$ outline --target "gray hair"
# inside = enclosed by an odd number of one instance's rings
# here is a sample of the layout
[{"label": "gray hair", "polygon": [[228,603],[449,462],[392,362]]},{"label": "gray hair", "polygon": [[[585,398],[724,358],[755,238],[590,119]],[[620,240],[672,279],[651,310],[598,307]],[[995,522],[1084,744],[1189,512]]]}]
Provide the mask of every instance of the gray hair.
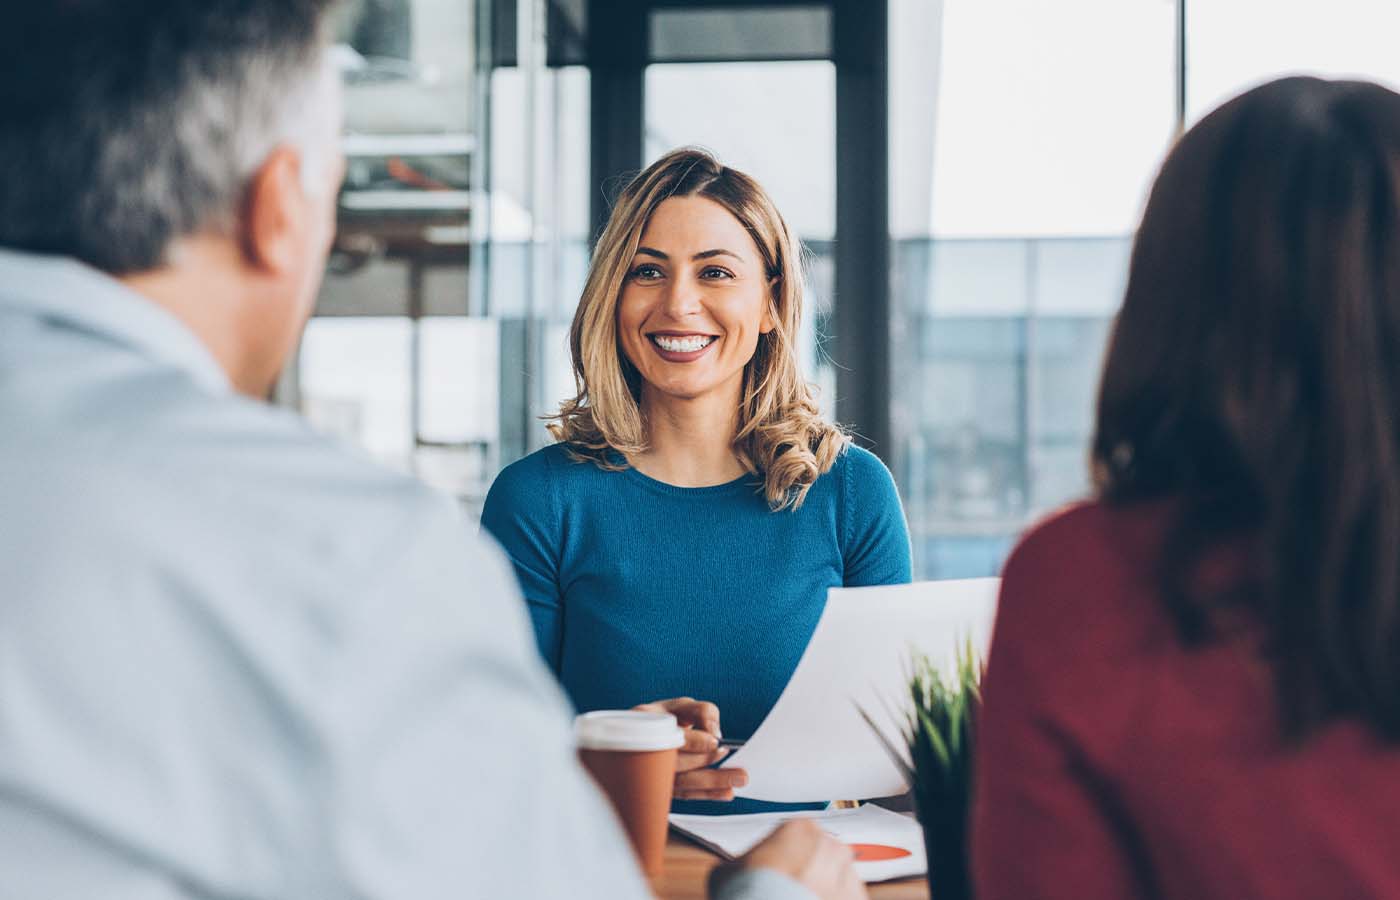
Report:
[{"label": "gray hair", "polygon": [[74,256],[113,274],[143,271],[164,264],[172,240],[202,231],[229,231],[237,222],[248,181],[275,147],[290,143],[301,150],[303,185],[313,185],[334,156],[334,72],[324,51],[328,0],[165,0],[117,5],[107,0],[57,0],[19,14],[22,24],[0,43],[0,91],[0,229],[0,246]]}]

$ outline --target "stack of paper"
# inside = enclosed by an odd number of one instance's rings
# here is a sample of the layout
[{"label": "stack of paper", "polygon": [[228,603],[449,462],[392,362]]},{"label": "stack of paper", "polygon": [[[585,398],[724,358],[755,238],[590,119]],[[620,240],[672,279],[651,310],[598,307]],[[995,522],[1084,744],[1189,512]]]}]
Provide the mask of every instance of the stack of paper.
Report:
[{"label": "stack of paper", "polygon": [[675,830],[727,858],[741,856],[775,830],[782,822],[794,818],[814,818],[825,831],[856,850],[855,872],[867,883],[925,875],[927,866],[921,828],[914,817],[867,804],[856,808],[735,815],[670,815],[670,823]]}]

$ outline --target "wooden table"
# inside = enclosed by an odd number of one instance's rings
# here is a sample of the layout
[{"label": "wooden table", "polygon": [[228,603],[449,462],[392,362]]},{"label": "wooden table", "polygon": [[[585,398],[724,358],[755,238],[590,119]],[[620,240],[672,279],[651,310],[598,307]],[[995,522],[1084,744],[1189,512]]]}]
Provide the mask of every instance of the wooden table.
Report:
[{"label": "wooden table", "polygon": [[[669,835],[666,851],[664,874],[651,882],[659,900],[706,900],[706,883],[709,871],[720,862],[720,857],[676,834]],[[930,900],[926,878],[911,878],[868,886],[872,900]]]}]

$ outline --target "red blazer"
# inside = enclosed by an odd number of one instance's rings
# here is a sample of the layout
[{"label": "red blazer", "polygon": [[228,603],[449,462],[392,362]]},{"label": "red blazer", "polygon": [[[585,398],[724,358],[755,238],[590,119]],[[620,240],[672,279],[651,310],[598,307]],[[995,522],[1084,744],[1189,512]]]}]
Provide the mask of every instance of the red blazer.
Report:
[{"label": "red blazer", "polygon": [[1344,722],[1320,731],[1299,748],[1287,748],[1280,739],[1269,671],[1242,639],[1189,652],[1179,643],[1152,581],[1152,561],[1164,532],[1164,506],[1113,508],[1091,502],[1055,515],[1025,536],[1007,563],[984,693],[973,820],[973,865],[978,900],[1149,897],[1193,899],[1400,897],[1400,750],[1379,744],[1358,722]]}]

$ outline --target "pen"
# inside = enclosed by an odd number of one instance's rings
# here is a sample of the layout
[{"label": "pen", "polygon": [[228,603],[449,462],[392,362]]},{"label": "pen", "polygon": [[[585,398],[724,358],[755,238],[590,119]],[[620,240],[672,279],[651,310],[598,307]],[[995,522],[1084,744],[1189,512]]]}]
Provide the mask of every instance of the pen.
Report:
[{"label": "pen", "polygon": [[717,742],[718,747],[727,747],[733,749],[741,748],[745,744],[744,740],[720,738]]}]

